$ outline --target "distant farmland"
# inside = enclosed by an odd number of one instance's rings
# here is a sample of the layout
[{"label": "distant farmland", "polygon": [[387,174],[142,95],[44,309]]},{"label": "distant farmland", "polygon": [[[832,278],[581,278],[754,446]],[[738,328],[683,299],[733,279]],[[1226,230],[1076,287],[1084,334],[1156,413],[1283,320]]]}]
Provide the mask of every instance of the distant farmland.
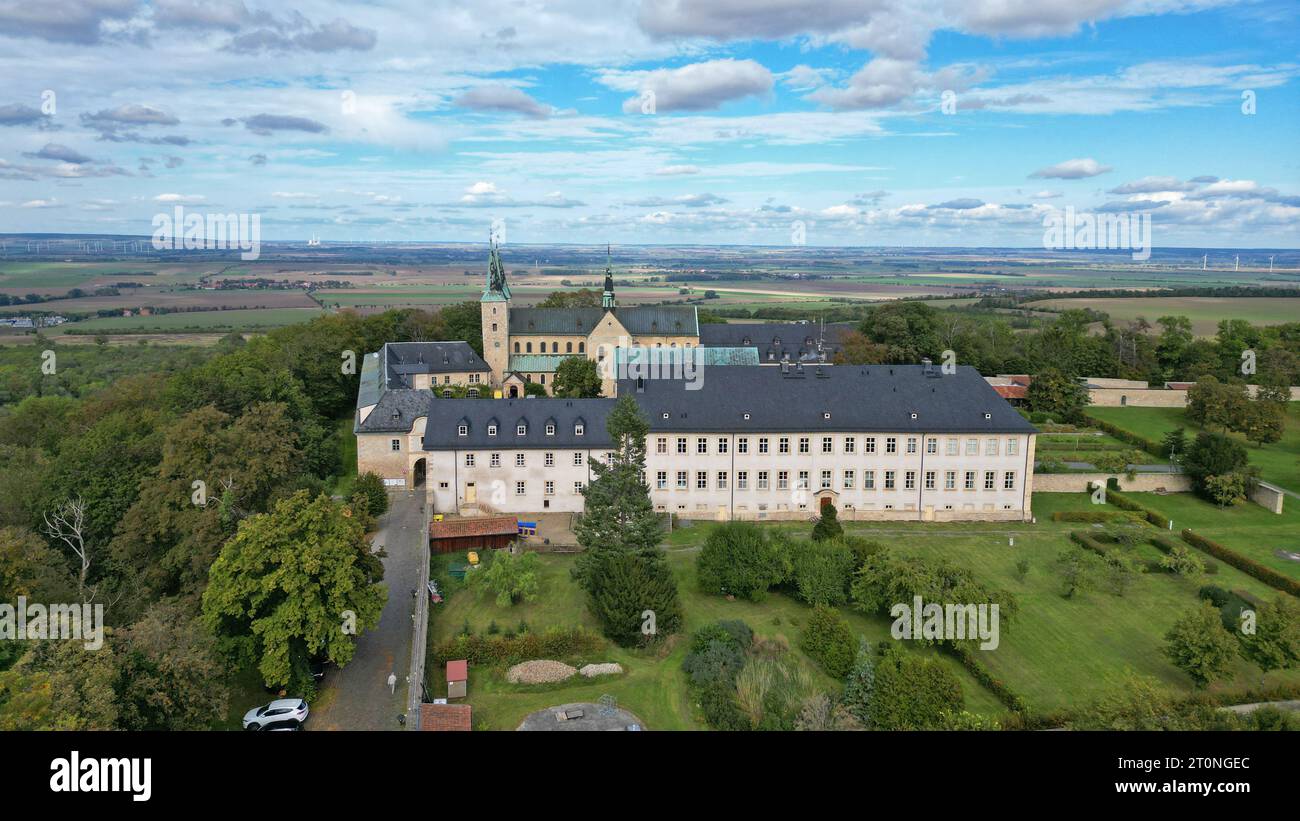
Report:
[{"label": "distant farmland", "polygon": [[1242,319],[1258,325],[1273,325],[1300,320],[1300,298],[1271,298],[1253,297],[1231,298],[1205,297],[1155,297],[1151,298],[1088,298],[1054,299],[1032,303],[1034,307],[1058,309],[1089,308],[1107,313],[1114,321],[1123,322],[1143,317],[1154,325],[1159,316],[1179,315],[1188,317],[1192,322],[1194,332],[1197,336],[1210,337],[1215,335],[1218,322],[1223,319]]},{"label": "distant farmland", "polygon": [[100,318],[68,324],[59,329],[69,334],[177,332],[218,332],[263,330],[310,320],[324,313],[320,308],[269,308],[263,309],[191,312],[184,312],[146,316],[116,317]]}]

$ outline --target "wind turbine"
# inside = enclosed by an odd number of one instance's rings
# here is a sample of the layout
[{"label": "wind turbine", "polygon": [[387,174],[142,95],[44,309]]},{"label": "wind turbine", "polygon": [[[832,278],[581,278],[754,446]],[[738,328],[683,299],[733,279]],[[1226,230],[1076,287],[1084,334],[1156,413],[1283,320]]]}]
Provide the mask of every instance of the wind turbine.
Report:
[{"label": "wind turbine", "polygon": [[1203,262],[1202,269],[1203,271],[1207,270],[1208,253],[1203,256]]},{"label": "wind turbine", "polygon": [[1235,258],[1234,271],[1235,272],[1239,271],[1239,262],[1240,258],[1238,253]]}]

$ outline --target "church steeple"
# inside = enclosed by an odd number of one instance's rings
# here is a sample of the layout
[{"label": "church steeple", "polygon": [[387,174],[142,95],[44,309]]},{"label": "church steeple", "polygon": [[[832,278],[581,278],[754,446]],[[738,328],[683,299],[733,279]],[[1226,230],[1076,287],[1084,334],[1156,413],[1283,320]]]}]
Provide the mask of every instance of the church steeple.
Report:
[{"label": "church steeple", "polygon": [[502,300],[509,301],[511,297],[510,289],[506,280],[506,273],[499,254],[499,250],[494,237],[489,236],[489,265],[486,277],[485,290],[482,296],[482,301],[497,301]]},{"label": "church steeple", "polygon": [[604,289],[602,296],[602,309],[611,310],[615,308],[616,304],[610,257],[610,249],[607,244],[607,263],[605,273]]}]

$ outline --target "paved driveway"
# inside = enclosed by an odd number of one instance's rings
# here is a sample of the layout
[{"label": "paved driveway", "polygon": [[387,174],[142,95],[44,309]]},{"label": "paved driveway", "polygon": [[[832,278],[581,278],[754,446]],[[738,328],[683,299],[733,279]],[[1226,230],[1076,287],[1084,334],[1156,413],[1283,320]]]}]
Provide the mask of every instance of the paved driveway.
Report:
[{"label": "paved driveway", "polygon": [[[344,669],[330,668],[306,727],[313,730],[399,730],[398,715],[406,712],[415,601],[410,592],[418,585],[424,515],[421,506],[423,495],[404,492],[391,496],[390,509],[380,520],[372,546],[386,548],[388,556],[383,560],[388,597],[377,628],[358,636],[356,655]],[[397,676],[396,693],[390,693],[387,681],[390,673]]]}]

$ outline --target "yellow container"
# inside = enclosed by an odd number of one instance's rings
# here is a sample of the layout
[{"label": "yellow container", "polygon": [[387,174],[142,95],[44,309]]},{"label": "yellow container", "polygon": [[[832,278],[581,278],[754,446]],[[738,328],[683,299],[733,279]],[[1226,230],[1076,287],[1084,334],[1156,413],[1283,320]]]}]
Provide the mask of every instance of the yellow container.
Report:
[{"label": "yellow container", "polygon": [[467,555],[467,559],[470,565],[477,565],[479,562],[479,558],[477,552],[473,551],[469,551]]}]

